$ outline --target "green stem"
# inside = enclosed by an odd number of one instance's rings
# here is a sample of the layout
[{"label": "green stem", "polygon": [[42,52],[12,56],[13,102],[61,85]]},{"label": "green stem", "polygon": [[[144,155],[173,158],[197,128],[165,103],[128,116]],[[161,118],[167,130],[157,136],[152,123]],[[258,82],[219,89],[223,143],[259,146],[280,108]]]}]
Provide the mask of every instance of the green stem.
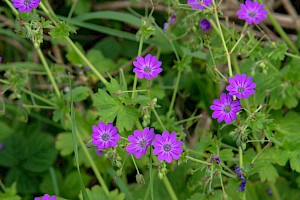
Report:
[{"label": "green stem", "polygon": [[223,195],[223,199],[227,199],[227,195],[225,191],[224,185],[223,184],[222,177],[221,173],[219,173],[219,177],[222,189]]},{"label": "green stem", "polygon": [[48,76],[50,80],[52,85],[53,85],[55,92],[59,99],[60,97],[61,99],[61,95],[60,93],[57,85],[51,72],[47,62],[46,61],[46,60],[40,48],[40,47],[35,44],[34,43],[35,48],[37,51],[43,65],[44,66]]},{"label": "green stem", "polygon": [[57,108],[57,105],[53,103],[47,99],[45,99],[45,98],[38,95],[24,88],[19,89],[23,92],[24,92],[36,98],[36,99],[40,99],[38,100],[45,102],[43,103],[47,103],[47,104]]},{"label": "green stem", "polygon": [[108,81],[103,77],[95,67],[86,57],[79,49],[69,37],[65,37],[65,38],[68,43],[72,48],[85,63],[85,64],[89,66],[90,68],[95,74],[106,86],[108,85]]},{"label": "green stem", "polygon": [[22,104],[23,107],[28,108],[44,109],[50,109],[51,111],[51,109],[55,110],[57,108],[55,107],[49,106],[35,105],[30,105]]},{"label": "green stem", "polygon": [[108,196],[109,194],[109,190],[107,186],[98,169],[94,161],[85,145],[78,131],[76,131],[76,135],[78,140],[85,155],[91,165],[92,169],[95,174],[95,175],[101,186],[101,187],[106,195]]},{"label": "green stem", "polygon": [[152,167],[152,148],[150,145],[150,188],[151,196],[151,200],[154,200],[153,184]]},{"label": "green stem", "polygon": [[155,109],[156,108],[151,109],[153,110],[153,114],[154,113],[156,118],[163,129],[163,130],[167,130],[166,129],[159,116]]},{"label": "green stem", "polygon": [[214,14],[219,32],[222,42],[224,50],[225,50],[227,61],[229,73],[230,78],[231,77],[233,76],[231,64],[231,60],[230,55],[228,51],[222,30],[218,15],[217,7],[214,0],[212,0],[214,8]]},{"label": "green stem", "polygon": [[40,2],[39,5],[41,8],[50,19],[56,26],[58,21],[56,15],[53,13],[52,8],[48,8],[48,10],[42,2]]},{"label": "green stem", "polygon": [[295,58],[300,60],[300,56],[296,55],[286,52],[285,55],[290,57]]},{"label": "green stem", "polygon": [[136,163],[134,158],[132,154],[131,157],[137,172],[137,174],[140,174],[139,170]]},{"label": "green stem", "polygon": [[[271,142],[267,144],[263,149],[258,152],[256,156],[252,159],[251,163],[253,164],[257,158],[261,155],[261,153],[271,145]],[[259,145],[259,149],[261,149],[261,148],[260,144],[256,144]]]},{"label": "green stem", "polygon": [[0,186],[3,191],[6,192],[6,188],[1,179],[0,180]]},{"label": "green stem", "polygon": [[166,187],[169,193],[172,200],[178,200],[178,199],[169,181],[166,175],[163,179],[164,184]]},{"label": "green stem", "polygon": [[61,195],[59,193],[59,189],[57,179],[54,168],[51,166],[49,169],[49,171],[53,185],[55,195],[57,196]]},{"label": "green stem", "polygon": [[[133,86],[132,95],[132,99],[136,98],[135,97],[135,95],[137,84],[137,74],[135,74]],[[141,36],[139,44],[138,55],[139,56],[141,56],[143,44],[143,40],[144,40],[143,36]]]},{"label": "green stem", "polygon": [[231,55],[232,61],[233,66],[236,73],[239,74],[241,73],[238,66],[238,62],[236,57],[236,53],[232,53]]},{"label": "green stem", "polygon": [[281,198],[276,186],[275,185],[274,183],[270,182],[269,181],[269,185],[273,193],[274,200],[281,200]]},{"label": "green stem", "polygon": [[73,13],[76,7],[78,0],[74,0],[71,2],[73,2],[72,6],[68,15],[68,19],[71,19]]},{"label": "green stem", "polygon": [[5,0],[5,1],[13,12],[14,14],[17,18],[18,20],[19,18],[19,13],[16,8],[12,6],[12,4],[9,0]]},{"label": "green stem", "polygon": [[200,160],[189,156],[186,156],[187,159],[188,157],[188,159],[197,163],[198,163],[210,166],[212,165],[212,163]]},{"label": "green stem", "polygon": [[239,165],[242,170],[243,168],[243,151],[241,147],[239,147]]},{"label": "green stem", "polygon": [[200,119],[202,116],[203,115],[199,115],[185,119],[175,122],[177,124],[179,124],[191,121],[196,119]]},{"label": "green stem", "polygon": [[[274,17],[270,11],[268,9],[268,18],[278,33],[292,50],[295,54],[299,55],[299,53],[298,49],[295,45],[290,39],[290,38],[285,32],[281,26],[278,22]],[[262,4],[263,3],[262,0],[258,0],[258,2]]]},{"label": "green stem", "polygon": [[170,105],[169,110],[167,115],[171,114],[171,113],[173,109],[177,93],[179,86],[180,81],[182,72],[183,71],[179,70],[177,76],[175,87],[173,93]]},{"label": "green stem", "polygon": [[[243,168],[243,151],[240,145],[239,148],[239,165],[242,170]],[[241,196],[242,194],[241,198],[242,200],[246,200],[246,195],[245,191],[243,192],[242,192]]]}]

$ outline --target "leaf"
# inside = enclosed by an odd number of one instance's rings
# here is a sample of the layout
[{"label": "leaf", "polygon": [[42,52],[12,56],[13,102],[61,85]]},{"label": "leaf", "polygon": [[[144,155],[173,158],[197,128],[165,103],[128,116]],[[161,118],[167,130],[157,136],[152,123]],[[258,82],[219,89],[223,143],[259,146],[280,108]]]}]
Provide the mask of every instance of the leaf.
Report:
[{"label": "leaf", "polygon": [[88,51],[87,56],[88,60],[93,64],[100,73],[105,73],[109,71],[111,71],[117,69],[117,67],[113,60],[112,60],[108,58],[104,57],[101,51],[94,49],[92,49]]},{"label": "leaf", "polygon": [[25,138],[25,136],[18,134],[13,135],[5,140],[4,143],[6,147],[0,153],[0,165],[8,167],[22,167],[22,168],[32,172],[42,172],[47,170],[52,164],[56,158],[57,153],[54,147],[54,143],[53,143],[48,135],[44,133],[38,132],[40,133],[33,133]]},{"label": "leaf", "polygon": [[55,145],[56,149],[59,150],[61,156],[67,156],[72,154],[74,149],[73,150],[73,145],[70,141],[72,140],[72,136],[70,132],[66,132],[64,133],[60,133],[57,137],[57,139]]},{"label": "leaf", "polygon": [[74,30],[73,30],[64,22],[59,22],[59,24],[49,32],[49,36],[50,35],[55,38],[56,37],[68,37],[70,34],[70,32],[74,32]]},{"label": "leaf", "polygon": [[275,167],[271,164],[263,164],[265,165],[261,165],[256,167],[259,168],[259,175],[262,182],[267,181],[274,183],[275,183],[276,179],[280,176],[279,175]]},{"label": "leaf", "polygon": [[17,185],[15,181],[9,188],[7,186],[6,189],[4,193],[0,192],[0,199],[3,200],[21,200],[21,197],[17,195],[16,185]]},{"label": "leaf", "polygon": [[[98,199],[105,200],[123,200],[125,199],[125,195],[122,193],[119,194],[118,190],[116,189],[110,192],[108,196],[106,195],[98,184],[90,189],[85,189],[90,200],[100,200]],[[78,198],[82,200],[82,196],[80,194]]]},{"label": "leaf", "polygon": [[[88,87],[82,86],[78,86],[80,87],[77,87],[73,89],[72,88],[73,102],[79,102],[85,100],[90,94],[90,89]],[[66,94],[66,98],[69,103],[71,100],[70,96],[70,92]]]},{"label": "leaf", "polygon": [[98,93],[95,94],[94,103],[95,106],[100,113],[100,120],[104,122],[104,123],[113,122],[116,118],[117,120],[116,125],[121,133],[124,129],[128,130],[132,130],[134,124],[139,118],[140,114],[136,108],[132,106],[128,106],[123,104],[119,99],[115,97],[111,97],[109,94],[104,91],[100,89],[99,88]]},{"label": "leaf", "polygon": [[294,151],[290,153],[290,165],[291,169],[296,170],[294,171],[300,172],[300,151]]},{"label": "leaf", "polygon": [[276,130],[285,135],[299,135],[300,133],[300,115],[295,112],[291,111],[284,116],[284,117],[277,121],[277,125]]}]

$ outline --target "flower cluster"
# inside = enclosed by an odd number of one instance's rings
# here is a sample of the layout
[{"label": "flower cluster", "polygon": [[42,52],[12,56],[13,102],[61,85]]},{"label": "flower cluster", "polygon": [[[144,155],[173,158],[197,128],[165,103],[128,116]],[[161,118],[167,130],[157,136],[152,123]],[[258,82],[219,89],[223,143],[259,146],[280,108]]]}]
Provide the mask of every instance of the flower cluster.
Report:
[{"label": "flower cluster", "polygon": [[12,0],[13,4],[14,7],[18,9],[19,12],[30,12],[32,9],[37,8],[40,2],[40,0]]},{"label": "flower cluster", "polygon": [[44,196],[40,198],[41,197],[35,197],[34,200],[56,200],[56,196],[49,197],[51,196],[47,194],[44,195]]},{"label": "flower cluster", "polygon": [[243,192],[245,190],[246,184],[246,179],[242,172],[242,169],[237,166],[236,165],[234,170],[236,174],[237,174],[239,179],[242,181],[238,189],[239,192]]},{"label": "flower cluster", "polygon": [[135,154],[135,155],[137,159],[141,158],[142,155],[146,154],[147,148],[151,145],[155,146],[154,147],[153,154],[158,156],[158,160],[160,161],[164,161],[164,160],[169,163],[171,163],[173,159],[178,160],[180,156],[180,155],[183,151],[181,147],[183,144],[183,142],[176,139],[176,133],[174,132],[173,131],[170,135],[168,131],[163,131],[162,135],[156,134],[155,136],[154,132],[154,128],[149,129],[147,126],[141,133],[140,131],[135,129],[133,137],[131,134],[128,138],[128,141],[131,143],[127,146],[126,151],[130,154]]},{"label": "flower cluster", "polygon": [[[133,153],[138,160],[144,155],[145,155],[148,149],[152,144],[154,148],[153,154],[158,156],[158,161],[165,161],[171,163],[173,159],[178,160],[183,150],[181,147],[184,143],[181,141],[176,139],[176,133],[174,132],[170,133],[165,130],[161,135],[157,134],[155,135],[153,128],[146,127],[141,131],[136,129],[133,133],[133,135],[129,135],[128,138],[129,143],[126,148],[129,155],[133,155]],[[104,124],[103,122],[99,122],[97,126],[92,127],[93,131],[92,136],[92,143],[97,147],[96,152],[100,157],[102,154],[102,150],[117,146],[117,141],[121,139],[120,135],[118,133],[117,127],[112,125],[112,123]]]},{"label": "flower cluster", "polygon": [[234,77],[229,79],[229,84],[226,88],[226,89],[229,93],[230,94],[223,93],[221,94],[220,99],[215,99],[210,107],[214,112],[212,114],[212,118],[217,118],[219,123],[223,121],[223,120],[228,124],[235,120],[236,120],[236,116],[239,111],[241,110],[240,101],[238,100],[233,100],[233,96],[235,96],[239,99],[243,98],[247,98],[251,95],[255,93],[254,87],[255,89],[256,85],[256,84],[252,82],[252,78],[250,77],[246,78],[246,74],[236,74]]},{"label": "flower cluster", "polygon": [[257,2],[253,2],[249,0],[246,0],[245,4],[240,4],[241,8],[237,12],[238,18],[241,19],[245,20],[248,24],[258,24],[260,21],[265,20],[268,13],[265,9],[264,11],[264,4],[260,4]]}]

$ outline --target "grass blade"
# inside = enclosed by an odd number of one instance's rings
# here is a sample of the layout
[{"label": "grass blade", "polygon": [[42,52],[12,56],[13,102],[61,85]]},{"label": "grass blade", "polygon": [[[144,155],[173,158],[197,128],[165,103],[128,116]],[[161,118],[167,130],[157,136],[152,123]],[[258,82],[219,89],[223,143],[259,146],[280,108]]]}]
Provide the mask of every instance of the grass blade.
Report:
[{"label": "grass blade", "polygon": [[83,200],[89,200],[89,199],[85,190],[85,189],[81,175],[79,165],[78,153],[78,149],[76,135],[76,124],[74,108],[72,93],[72,86],[70,76],[69,77],[70,91],[71,103],[70,101],[71,111],[71,118],[72,132],[72,136],[74,151],[75,156],[76,164],[77,169],[80,182],[81,189],[82,193]]}]

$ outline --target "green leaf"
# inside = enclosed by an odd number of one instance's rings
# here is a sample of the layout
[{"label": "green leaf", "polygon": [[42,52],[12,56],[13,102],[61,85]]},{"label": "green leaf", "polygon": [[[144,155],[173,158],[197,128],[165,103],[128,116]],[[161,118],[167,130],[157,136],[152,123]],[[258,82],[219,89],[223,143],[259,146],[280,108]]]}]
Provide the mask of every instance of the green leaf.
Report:
[{"label": "green leaf", "polygon": [[17,183],[13,183],[10,188],[6,187],[6,189],[4,193],[0,192],[0,199],[3,200],[21,200],[21,197],[17,195],[16,184]]},{"label": "green leaf", "polygon": [[276,130],[285,135],[290,135],[288,136],[295,135],[299,135],[300,133],[300,116],[298,113],[291,111],[284,116],[284,117],[277,121],[277,125]]},{"label": "green leaf", "polygon": [[[116,189],[110,192],[108,196],[107,197],[103,191],[100,186],[96,185],[90,189],[85,189],[90,200],[100,200],[98,199],[105,200],[123,200],[125,199],[125,195],[122,193],[119,194],[118,190]],[[78,198],[82,200],[82,196],[80,194]]]},{"label": "green leaf", "polygon": [[294,151],[290,153],[290,165],[291,169],[296,170],[294,171],[300,172],[300,151]]},{"label": "green leaf", "polygon": [[257,166],[255,167],[259,168],[259,175],[262,182],[267,181],[271,181],[269,182],[275,183],[276,179],[280,176],[279,175],[275,167],[271,164],[262,164],[264,165]]},{"label": "green leaf", "polygon": [[49,36],[50,35],[53,37],[68,37],[70,34],[70,32],[76,32],[70,28],[65,22],[59,22],[59,24],[49,32]]},{"label": "green leaf", "polygon": [[42,172],[47,170],[52,164],[56,158],[57,153],[54,147],[54,144],[51,139],[47,134],[39,132],[40,133],[33,133],[30,135],[25,137],[25,136],[19,134],[13,135],[5,140],[4,143],[6,146],[5,150],[0,151],[0,165],[11,167],[18,166],[29,171],[34,172]]},{"label": "green leaf", "polygon": [[[82,86],[78,86],[80,87],[77,87],[73,89],[72,90],[73,98],[73,102],[79,102],[85,100],[90,94],[90,89],[88,87]],[[70,92],[66,94],[66,98],[69,103],[71,100],[70,96]]]},{"label": "green leaf", "polygon": [[105,73],[109,71],[111,71],[117,69],[117,67],[113,60],[107,58],[103,56],[102,52],[98,50],[94,49],[92,49],[88,51],[87,56],[88,60],[95,66],[100,73]]},{"label": "green leaf", "polygon": [[116,119],[116,123],[119,130],[121,133],[124,129],[128,130],[132,130],[134,124],[139,118],[140,114],[136,108],[132,106],[128,106],[122,103],[119,99],[115,97],[111,97],[109,94],[104,91],[100,89],[99,88],[98,93],[95,94],[94,103],[95,106],[100,113],[100,120],[104,122],[105,123],[112,122]]},{"label": "green leaf", "polygon": [[66,132],[64,133],[60,133],[57,137],[57,139],[55,145],[56,149],[59,150],[61,156],[67,156],[72,154],[74,149],[73,146],[74,145],[70,142],[72,139],[72,134],[70,132]]}]

